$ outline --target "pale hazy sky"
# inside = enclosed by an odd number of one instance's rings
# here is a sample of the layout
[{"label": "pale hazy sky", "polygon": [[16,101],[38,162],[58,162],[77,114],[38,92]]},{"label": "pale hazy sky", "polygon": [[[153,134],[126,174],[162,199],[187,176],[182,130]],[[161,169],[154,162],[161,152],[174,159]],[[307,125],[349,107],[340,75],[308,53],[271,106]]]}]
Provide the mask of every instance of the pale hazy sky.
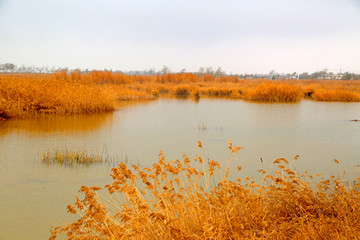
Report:
[{"label": "pale hazy sky", "polygon": [[279,72],[311,72],[325,68],[336,72],[340,69],[345,71],[360,72],[360,0],[199,0],[56,0],[0,0],[0,63],[12,62],[19,65],[99,69],[140,70],[154,68],[159,71],[164,64],[174,71],[178,71],[184,68],[188,71],[196,71],[202,66],[222,67],[227,73],[266,73],[272,70]]}]

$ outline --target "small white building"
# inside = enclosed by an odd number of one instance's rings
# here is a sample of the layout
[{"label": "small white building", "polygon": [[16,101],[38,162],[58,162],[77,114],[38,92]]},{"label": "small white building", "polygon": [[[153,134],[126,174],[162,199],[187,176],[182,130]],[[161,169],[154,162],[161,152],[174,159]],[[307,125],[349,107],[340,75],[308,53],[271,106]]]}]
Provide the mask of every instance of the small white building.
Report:
[{"label": "small white building", "polygon": [[344,79],[342,78],[346,75],[345,74],[339,73],[340,74],[327,73],[323,75],[319,78],[321,79],[328,80],[339,80]]}]

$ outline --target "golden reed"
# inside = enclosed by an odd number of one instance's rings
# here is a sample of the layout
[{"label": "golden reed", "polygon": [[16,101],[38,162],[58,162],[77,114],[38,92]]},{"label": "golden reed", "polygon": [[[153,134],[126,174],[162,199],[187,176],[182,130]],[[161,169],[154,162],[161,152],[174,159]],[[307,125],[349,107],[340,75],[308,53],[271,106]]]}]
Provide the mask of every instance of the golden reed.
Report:
[{"label": "golden reed", "polygon": [[[50,240],[65,235],[70,239],[357,239],[360,235],[360,178],[356,179],[351,187],[343,183],[340,179],[333,176],[326,180],[316,181],[306,173],[300,174],[292,168],[294,162],[300,157],[296,155],[290,164],[287,159],[281,158],[275,160],[269,170],[258,170],[264,175],[260,184],[247,177],[241,177],[241,167],[230,167],[230,161],[242,147],[234,145],[229,141],[230,156],[225,168],[215,161],[206,161],[200,156],[195,156],[192,161],[185,153],[182,160],[166,161],[162,151],[159,155],[159,161],[150,168],[141,169],[134,164],[131,170],[124,162],[112,170],[113,182],[105,186],[104,191],[99,187],[82,186],[80,190],[82,197],[76,197],[76,203],[67,207],[68,212],[79,215],[78,220],[67,225],[52,228]],[[229,174],[234,175],[237,169],[239,178],[230,179]],[[202,144],[198,141],[198,146],[202,153]],[[335,159],[335,165],[340,162]]]},{"label": "golden reed", "polygon": [[146,75],[128,75],[106,71],[94,71],[87,73],[76,71],[69,72],[63,71],[52,74],[0,74],[0,119],[21,118],[46,114],[74,114],[113,111],[116,107],[118,100],[154,99],[160,96],[171,97],[215,97],[266,102],[295,102],[305,98],[317,101],[329,101],[360,102],[360,81],[322,80],[271,80],[261,79],[247,80],[232,76],[222,76],[217,78],[212,75],[200,75],[189,73],[180,74]]}]

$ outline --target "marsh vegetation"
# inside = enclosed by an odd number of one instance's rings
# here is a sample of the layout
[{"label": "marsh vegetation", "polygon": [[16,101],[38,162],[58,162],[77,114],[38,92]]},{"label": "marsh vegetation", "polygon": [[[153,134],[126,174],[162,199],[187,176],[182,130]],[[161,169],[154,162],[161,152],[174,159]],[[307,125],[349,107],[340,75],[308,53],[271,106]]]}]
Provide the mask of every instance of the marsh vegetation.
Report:
[{"label": "marsh vegetation", "polygon": [[[182,160],[166,161],[164,154],[160,152],[158,161],[149,168],[141,169],[134,164],[131,169],[124,163],[113,169],[111,174],[113,182],[104,186],[104,192],[100,186],[82,186],[79,191],[83,196],[77,198],[76,203],[67,207],[68,212],[79,216],[78,220],[70,224],[53,228],[50,239],[55,239],[62,234],[72,239],[237,239],[356,239],[360,233],[360,178],[355,179],[350,186],[338,177],[330,176],[329,179],[315,178],[306,172],[300,174],[295,168],[299,155],[295,156],[290,162],[284,158],[275,159],[269,168],[259,170],[263,175],[262,180],[257,182],[243,174],[240,166],[234,157],[243,147],[234,145],[229,141],[229,157],[225,166],[221,166],[216,160],[207,161],[201,156],[190,157],[185,153]],[[229,173],[237,171],[236,177],[230,178]],[[197,147],[202,148],[200,140]],[[335,164],[339,164],[338,160],[334,159]]]},{"label": "marsh vegetation", "polygon": [[201,75],[189,73],[180,73],[156,75],[128,75],[106,71],[95,71],[84,73],[77,71],[68,72],[61,71],[50,74],[0,74],[0,118],[4,119],[37,116],[44,114],[59,114],[63,115],[85,113],[93,113],[114,111],[118,101],[146,99],[155,99],[161,97],[191,97],[197,99],[201,97],[208,97],[238,99],[260,102],[296,102],[302,99],[308,99],[318,101],[360,102],[360,81],[352,80],[289,80],[243,79],[233,76],[225,76]]},{"label": "marsh vegetation", "polygon": [[106,154],[102,153],[103,154],[95,153],[90,153],[85,150],[73,151],[69,150],[65,148],[63,149],[54,149],[49,151],[42,154],[41,160],[43,164],[50,166],[55,164],[66,167],[88,166],[92,164],[101,163],[112,163],[116,160],[110,157]]},{"label": "marsh vegetation", "polygon": [[[359,158],[357,122],[348,120],[359,119],[359,103],[352,103],[315,101],[304,94],[314,96],[312,87],[301,91],[301,99],[294,102],[269,103],[258,100],[235,100],[224,87],[232,89],[240,83],[225,82],[221,84],[214,82],[203,82],[174,84],[169,83],[91,83],[85,79],[75,80],[68,73],[67,80],[54,79],[53,74],[39,82],[68,82],[68,86],[94,87],[99,93],[107,89],[111,97],[107,98],[116,111],[100,114],[81,114],[65,111],[59,106],[53,111],[40,110],[45,106],[16,115],[0,124],[0,156],[3,197],[0,201],[2,215],[0,221],[5,230],[0,235],[8,239],[44,239],[49,236],[49,227],[79,220],[80,215],[67,216],[66,208],[80,187],[93,191],[95,200],[108,211],[104,222],[113,221],[116,234],[132,237],[131,232],[143,231],[148,236],[155,234],[191,238],[190,231],[194,231],[197,236],[228,236],[234,228],[234,236],[253,238],[276,238],[287,237],[294,231],[297,220],[299,234],[308,230],[317,238],[323,230],[322,225],[335,229],[332,223],[340,225],[336,230],[339,236],[352,237],[346,227],[356,234],[356,227],[340,220],[357,221],[353,213],[347,212],[351,205],[358,174],[353,167]],[[181,150],[203,157],[205,171],[199,157],[189,156],[191,162],[185,166],[184,159],[179,161],[185,169],[193,168],[198,172],[191,175],[195,192],[184,193],[174,182],[174,190],[168,193],[182,194],[185,199],[167,200],[166,206],[174,207],[174,215],[165,212],[155,201],[145,203],[152,209],[141,215],[133,215],[138,219],[151,222],[141,225],[131,225],[137,219],[119,220],[111,215],[116,212],[122,213],[122,204],[128,204],[127,196],[117,190],[111,195],[106,188],[96,191],[91,186],[112,185],[109,165],[100,163],[78,164],[76,159],[91,159],[90,155],[103,146],[108,147],[110,156],[129,156],[126,166],[138,178],[134,180],[139,191],[145,187],[132,165],[136,165],[138,169],[148,174],[150,184],[155,178],[153,165],[160,146],[168,157],[176,162],[164,161],[174,168],[179,167],[176,160]],[[278,186],[274,182],[278,176],[276,170],[285,175],[275,164],[269,170],[270,163],[282,156],[290,161],[298,153],[302,157],[293,164],[290,170],[306,177],[301,180],[312,186],[308,195],[299,188],[293,188],[302,194],[290,200],[290,190],[270,198],[271,193],[279,190],[268,186]],[[235,189],[225,190],[222,186],[228,164],[224,148],[225,140],[230,138],[246,147],[240,151],[241,161],[231,161],[228,181]],[[267,89],[282,92],[278,81],[260,80],[246,80],[243,84],[255,84],[250,89],[265,95],[271,92],[273,100],[282,96]],[[318,198],[316,184],[330,179],[329,189],[325,192],[330,203]],[[24,90],[20,84],[14,88],[22,89],[19,99],[28,99],[27,104],[36,99],[24,94],[31,90],[39,75],[35,75]],[[139,92],[138,99],[159,99],[155,101],[122,101],[126,99],[135,100],[135,95],[117,95],[116,89],[126,89],[132,93]],[[344,188],[343,196],[352,196],[344,200],[332,194],[338,190],[334,189],[336,177]],[[186,171],[179,170],[179,180],[185,189],[189,188]],[[312,179],[302,172],[307,169],[312,173],[325,172],[324,179],[316,178]],[[341,168],[347,171],[344,182],[332,158],[340,159]],[[232,194],[244,197],[245,202],[240,198],[220,200],[218,192],[227,192],[220,196]],[[78,97],[76,87],[62,96],[72,103],[71,97]],[[142,200],[153,201],[153,193],[147,188]],[[202,148],[196,149],[193,143],[198,139],[202,141],[206,150],[202,154]],[[88,234],[89,228],[81,226],[72,233]],[[259,177],[260,168],[275,179]],[[211,160],[216,165],[212,177],[208,171]],[[194,212],[207,221],[205,225],[198,224],[200,218],[194,218]],[[328,89],[334,83],[346,83],[342,81],[327,81]],[[84,203],[84,209],[71,208],[85,215],[86,207]],[[226,226],[225,217],[237,222]],[[159,232],[145,230],[159,225]],[[98,224],[96,216],[86,224]],[[94,237],[99,226],[91,225]],[[195,193],[204,194],[193,198],[185,198]],[[163,214],[170,223],[162,225]],[[84,194],[80,192],[79,199],[86,203]],[[159,189],[165,185],[157,185],[159,194],[167,195]],[[287,169],[291,166],[281,160],[281,164]],[[167,175],[175,180],[176,176],[168,171]],[[62,92],[61,83],[54,92]],[[47,91],[43,96],[51,98],[51,92]],[[210,95],[205,88],[213,85]],[[65,145],[69,147],[56,149],[52,147]],[[67,161],[73,161],[73,167],[67,166]],[[43,153],[49,164],[42,162]],[[132,230],[121,232],[122,226]],[[290,84],[293,80],[284,80],[284,84]],[[10,86],[5,81],[2,90]],[[158,162],[163,172],[168,170]],[[160,87],[146,90],[146,86]],[[185,213],[185,205],[192,211]],[[138,211],[127,206],[129,212]],[[329,233],[326,237],[333,237],[336,233]],[[287,200],[283,200],[281,194],[287,195]],[[253,206],[258,212],[250,212]],[[345,206],[344,201],[349,201],[349,206]],[[320,209],[317,214],[311,209]],[[237,172],[237,166],[241,166],[241,171]],[[319,225],[318,229],[314,227],[316,221]],[[344,209],[341,214],[337,207]],[[67,230],[61,231],[66,237]],[[246,217],[248,212],[253,219]],[[261,212],[264,222],[259,218]],[[222,88],[216,89],[216,83]],[[207,182],[209,191],[205,191]],[[187,225],[192,221],[194,226]]]}]

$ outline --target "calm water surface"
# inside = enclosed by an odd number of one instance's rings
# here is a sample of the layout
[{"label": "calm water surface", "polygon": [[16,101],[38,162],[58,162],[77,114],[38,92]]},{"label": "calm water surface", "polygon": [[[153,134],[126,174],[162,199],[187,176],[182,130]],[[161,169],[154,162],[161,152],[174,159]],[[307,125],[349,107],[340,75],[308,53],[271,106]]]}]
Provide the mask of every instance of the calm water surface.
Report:
[{"label": "calm water surface", "polygon": [[191,156],[199,153],[195,142],[201,140],[207,158],[223,162],[228,158],[227,142],[229,138],[233,143],[244,147],[233,166],[242,165],[242,176],[256,176],[258,170],[262,168],[267,169],[276,158],[283,157],[290,159],[299,154],[300,158],[295,164],[298,170],[308,170],[312,173],[319,173],[339,175],[339,170],[332,160],[336,158],[340,160],[342,169],[347,171],[346,177],[350,179],[359,175],[354,166],[360,164],[360,122],[353,122],[348,120],[360,118],[360,103],[329,103],[306,101],[294,104],[262,104],[239,101],[202,99],[199,101],[163,99],[122,108],[114,113],[84,116],[52,117],[40,119],[8,121],[0,123],[0,239],[47,239],[49,235],[49,228],[73,220],[66,212],[66,206],[73,203],[78,189],[83,185],[103,185],[111,182],[109,175],[111,167],[106,164],[87,167],[69,168],[58,166],[47,167],[40,162],[41,153],[56,148],[66,148],[70,150],[80,150],[85,149],[91,152],[106,152],[111,156],[117,156],[127,160],[129,164],[138,164],[142,167],[150,166],[156,161],[160,148],[168,160],[181,159],[184,151]]}]

